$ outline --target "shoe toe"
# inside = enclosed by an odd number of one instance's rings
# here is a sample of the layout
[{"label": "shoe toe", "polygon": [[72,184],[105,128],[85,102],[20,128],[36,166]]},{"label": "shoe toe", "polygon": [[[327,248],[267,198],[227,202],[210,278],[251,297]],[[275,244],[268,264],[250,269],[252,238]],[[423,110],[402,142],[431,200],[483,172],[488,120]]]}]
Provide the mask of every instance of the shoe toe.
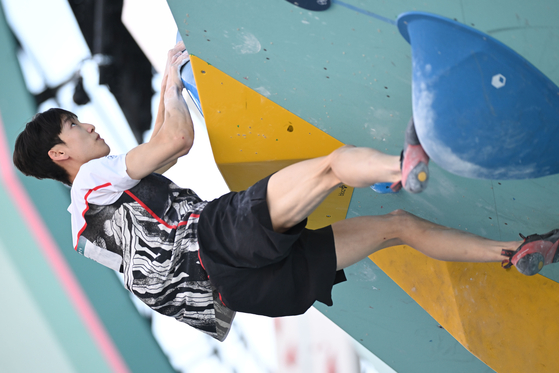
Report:
[{"label": "shoe toe", "polygon": [[425,163],[421,162],[416,165],[412,171],[410,171],[405,182],[404,187],[408,192],[415,193],[419,193],[423,191],[427,187],[428,179],[428,167]]},{"label": "shoe toe", "polygon": [[536,274],[543,268],[544,264],[544,257],[540,252],[528,254],[521,258],[515,265],[519,272],[525,275],[531,276]]}]

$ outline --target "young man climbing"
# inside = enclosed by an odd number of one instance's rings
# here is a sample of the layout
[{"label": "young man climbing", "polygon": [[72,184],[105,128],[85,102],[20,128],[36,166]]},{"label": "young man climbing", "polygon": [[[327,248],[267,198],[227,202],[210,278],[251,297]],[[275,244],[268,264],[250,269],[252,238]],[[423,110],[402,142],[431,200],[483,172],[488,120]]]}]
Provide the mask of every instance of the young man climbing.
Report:
[{"label": "young man climbing", "polygon": [[[91,124],[81,122],[74,114],[58,108],[37,115],[17,138],[13,162],[25,175],[58,180],[71,186],[72,231],[75,250],[123,274],[126,288],[155,310],[197,328],[219,340],[225,339],[236,311],[272,316],[303,314],[316,300],[332,306],[331,291],[334,284],[345,280],[343,269],[386,247],[405,244],[435,259],[448,261],[499,262],[512,256],[512,263],[521,268],[522,256],[547,255],[543,263],[554,261],[558,235],[531,236],[524,242],[498,242],[435,224],[400,210],[381,216],[364,216],[343,220],[318,230],[305,229],[306,219],[327,195],[343,183],[353,187],[366,187],[379,182],[403,183],[408,189],[408,179],[415,177],[420,184],[427,180],[426,155],[414,154],[423,150],[408,138],[402,159],[372,149],[344,146],[326,156],[293,164],[260,181],[245,191],[229,193],[211,202],[203,201],[191,190],[180,188],[158,173],[189,152],[194,140],[194,132],[189,112],[181,93],[183,88],[178,69],[190,58],[181,42],[170,51],[162,86],[162,95],[153,135],[148,142],[118,156],[109,155],[110,149]],[[417,162],[423,162],[420,172],[410,172],[417,167]]]}]

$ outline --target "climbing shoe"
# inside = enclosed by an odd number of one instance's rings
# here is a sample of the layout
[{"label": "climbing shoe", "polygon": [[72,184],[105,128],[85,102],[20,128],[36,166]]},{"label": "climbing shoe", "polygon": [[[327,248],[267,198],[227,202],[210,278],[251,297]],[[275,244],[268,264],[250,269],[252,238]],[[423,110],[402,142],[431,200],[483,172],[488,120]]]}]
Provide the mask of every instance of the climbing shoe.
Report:
[{"label": "climbing shoe", "polygon": [[404,149],[401,154],[401,162],[402,180],[391,185],[391,189],[395,192],[399,191],[402,187],[409,192],[414,193],[422,192],[426,188],[429,176],[429,172],[428,167],[429,157],[424,150],[420,143],[415,130],[414,122],[412,117],[409,122],[405,134]]},{"label": "climbing shoe", "polygon": [[546,265],[559,261],[559,253],[557,249],[559,242],[559,228],[542,235],[534,234],[526,237],[520,235],[524,240],[523,244],[514,252],[506,250],[503,250],[502,254],[510,258],[503,261],[503,267],[508,268],[514,264],[518,271],[526,275],[531,276],[537,273]]}]

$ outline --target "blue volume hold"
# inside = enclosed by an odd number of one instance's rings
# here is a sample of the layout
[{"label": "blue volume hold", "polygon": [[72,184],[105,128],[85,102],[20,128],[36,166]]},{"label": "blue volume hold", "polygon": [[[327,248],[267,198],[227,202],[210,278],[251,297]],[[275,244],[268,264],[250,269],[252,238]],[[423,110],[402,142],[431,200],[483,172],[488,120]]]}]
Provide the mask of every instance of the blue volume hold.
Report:
[{"label": "blue volume hold", "polygon": [[432,14],[420,12],[409,12],[398,16],[397,25],[402,36],[410,43],[412,51],[412,89],[413,115],[416,131],[423,148],[432,160],[447,171],[466,177],[485,179],[521,179],[534,178],[559,173],[559,158],[556,153],[559,140],[559,88],[547,77],[523,57],[502,43],[488,35],[458,22]]}]

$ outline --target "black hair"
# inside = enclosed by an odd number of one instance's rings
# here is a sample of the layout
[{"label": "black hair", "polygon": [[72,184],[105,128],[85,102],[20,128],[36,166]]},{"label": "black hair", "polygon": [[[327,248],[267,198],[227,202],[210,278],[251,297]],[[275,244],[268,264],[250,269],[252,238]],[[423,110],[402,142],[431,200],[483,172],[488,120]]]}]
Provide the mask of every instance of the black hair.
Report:
[{"label": "black hair", "polygon": [[53,179],[61,182],[67,185],[71,185],[67,171],[52,160],[48,153],[55,145],[64,143],[59,136],[62,130],[62,123],[68,119],[78,118],[71,112],[62,109],[52,108],[42,113],[36,114],[31,121],[27,123],[23,132],[19,134],[16,140],[13,156],[13,163],[23,174],[41,179]]}]

